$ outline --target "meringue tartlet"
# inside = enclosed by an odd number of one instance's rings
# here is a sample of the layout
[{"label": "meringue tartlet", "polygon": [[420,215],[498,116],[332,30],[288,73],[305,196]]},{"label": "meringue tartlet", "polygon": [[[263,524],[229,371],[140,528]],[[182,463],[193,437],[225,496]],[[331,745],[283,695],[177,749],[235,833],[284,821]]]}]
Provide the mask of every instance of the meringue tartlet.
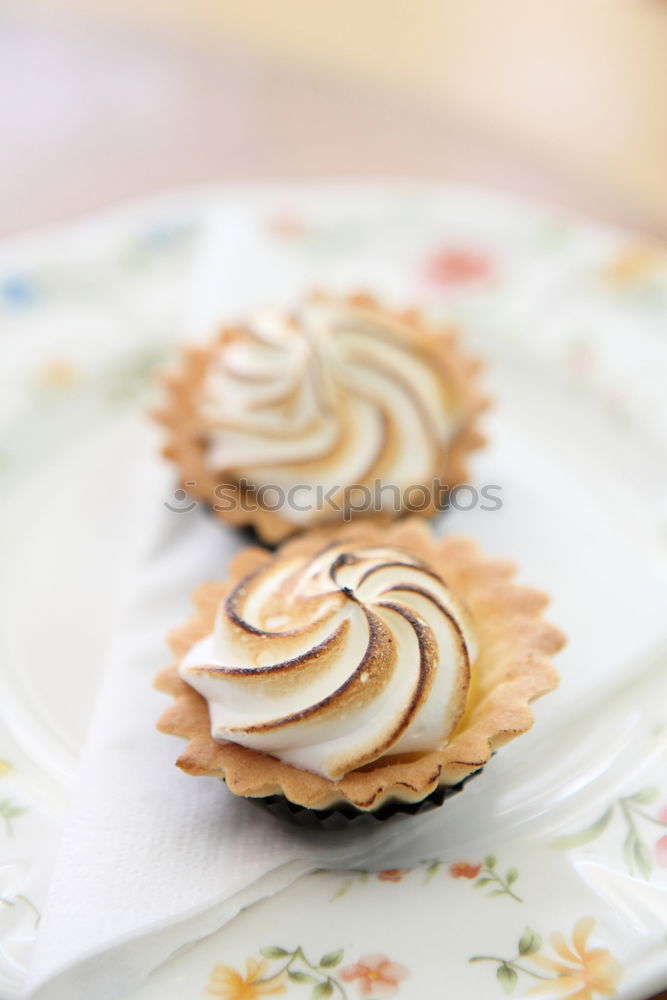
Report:
[{"label": "meringue tartlet", "polygon": [[463,354],[451,329],[430,329],[414,311],[398,313],[383,309],[371,297],[360,295],[345,299],[314,294],[292,312],[260,314],[240,325],[225,328],[211,345],[186,350],[176,370],[163,378],[168,398],[156,417],[169,431],[164,453],[178,465],[182,485],[229,523],[253,526],[263,540],[272,544],[306,528],[363,517],[387,520],[410,510],[427,515],[446,503],[448,490],[466,481],[466,458],[483,440],[476,427],[477,416],[487,403],[475,385],[479,363]]},{"label": "meringue tartlet", "polygon": [[284,796],[292,804],[318,810],[343,806],[371,812],[390,802],[416,803],[442,787],[453,786],[484,766],[495,749],[532,726],[531,700],[554,689],[558,679],[549,659],[564,643],[560,633],[540,617],[547,600],[544,594],[512,584],[513,566],[484,558],[470,540],[458,538],[435,539],[426,521],[413,517],[384,529],[368,525],[348,525],[328,534],[310,533],[285,543],[273,554],[256,547],[245,549],[233,561],[228,582],[204,584],[195,596],[197,614],[169,638],[177,660],[157,677],[157,687],[176,699],[160,720],[159,729],[190,740],[177,763],[186,773],[223,778],[233,793],[250,797]]}]

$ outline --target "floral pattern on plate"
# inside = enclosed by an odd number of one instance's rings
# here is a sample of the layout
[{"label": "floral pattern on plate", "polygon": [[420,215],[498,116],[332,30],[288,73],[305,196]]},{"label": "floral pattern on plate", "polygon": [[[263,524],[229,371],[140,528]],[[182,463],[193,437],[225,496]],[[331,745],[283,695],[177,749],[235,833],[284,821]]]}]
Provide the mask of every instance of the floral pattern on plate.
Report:
[{"label": "floral pattern on plate", "polygon": [[667,866],[667,835],[663,834],[651,848],[641,832],[649,823],[667,829],[667,806],[663,805],[655,815],[646,811],[645,807],[654,804],[661,794],[656,786],[647,786],[635,792],[615,799],[605,809],[590,825],[573,833],[563,835],[552,841],[550,846],[555,849],[566,850],[583,846],[599,838],[615,818],[619,819],[623,838],[623,855],[628,873],[633,876],[638,872],[644,880],[650,881],[654,859],[663,867]]},{"label": "floral pattern on plate", "polygon": [[527,927],[518,942],[516,957],[502,958],[486,955],[475,955],[468,960],[472,963],[483,962],[496,963],[496,978],[506,993],[512,993],[521,976],[528,976],[540,982],[530,990],[530,995],[556,995],[572,1000],[592,1000],[597,996],[615,996],[623,974],[622,966],[606,947],[587,947],[595,925],[594,917],[587,916],[578,920],[574,926],[569,943],[561,932],[551,933],[550,941],[555,957],[544,953],[542,937],[531,929]]},{"label": "floral pattern on plate", "polygon": [[279,946],[270,946],[259,949],[263,959],[247,958],[245,962],[245,975],[228,965],[216,965],[212,971],[208,988],[209,995],[224,1000],[254,1000],[261,997],[285,993],[292,984],[310,987],[310,1000],[320,1000],[337,995],[343,1000],[347,1000],[348,992],[342,983],[355,983],[359,994],[364,997],[396,995],[401,982],[409,975],[409,970],[382,954],[362,956],[352,963],[338,969],[344,959],[344,949],[327,952],[317,963],[310,961],[300,946],[291,951]]},{"label": "floral pattern on plate", "polygon": [[346,877],[332,897],[331,901],[338,899],[345,895],[355,883],[365,884],[372,875],[380,882],[398,883],[417,871],[423,875],[423,885],[428,884],[443,867],[451,878],[475,880],[474,885],[479,888],[487,887],[491,890],[484,894],[488,896],[508,896],[518,902],[523,901],[511,888],[519,879],[519,870],[515,867],[509,867],[503,876],[497,869],[497,857],[487,854],[482,861],[474,863],[467,861],[460,861],[449,863],[439,859],[422,860],[418,867],[385,869],[375,873],[365,870],[360,870]]},{"label": "floral pattern on plate", "polygon": [[[14,834],[14,820],[26,812],[28,807],[11,797],[2,796],[2,790],[0,787],[0,818],[3,822],[6,835],[11,838]],[[0,760],[0,779],[4,778],[11,774],[14,770],[13,766],[6,760]]]}]

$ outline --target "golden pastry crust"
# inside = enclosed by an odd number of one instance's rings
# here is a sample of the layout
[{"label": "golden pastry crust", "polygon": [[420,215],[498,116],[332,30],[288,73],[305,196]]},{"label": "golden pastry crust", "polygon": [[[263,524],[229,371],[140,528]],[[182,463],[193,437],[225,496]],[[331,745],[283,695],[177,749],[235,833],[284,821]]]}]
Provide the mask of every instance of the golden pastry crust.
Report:
[{"label": "golden pastry crust", "polygon": [[191,646],[210,632],[220,600],[243,576],[272,558],[272,554],[255,546],[244,550],[232,561],[228,582],[204,584],[195,595],[196,612],[190,620],[171,634],[169,641],[177,660],[158,675],[155,686],[175,699],[158,722],[160,731],[188,739],[188,745],[176,764],[191,775],[209,775],[225,780],[233,794],[258,798],[281,793],[295,804],[318,810],[346,802],[363,811],[373,810],[389,800],[416,802],[428,796],[438,785],[454,785],[486,764],[495,749],[529,729],[533,721],[530,701],[556,688],[559,679],[550,659],[566,641],[560,632],[541,617],[548,598],[540,592],[516,585],[511,579],[515,571],[513,564],[484,558],[471,540],[458,537],[435,539],[426,521],[411,517],[384,530],[370,524],[350,525],[332,531],[312,532],[288,543],[280,550],[314,554],[325,540],[342,539],[347,544],[397,546],[424,560],[441,575],[456,596],[467,605],[479,650],[473,668],[466,708],[446,747],[404,758],[386,758],[349,773],[336,782],[299,769],[266,754],[211,738],[207,701],[179,677],[178,665]]},{"label": "golden pastry crust", "polygon": [[[242,332],[242,328],[229,327],[222,329],[214,342],[204,347],[191,347],[184,350],[177,369],[160,377],[166,396],[165,404],[152,415],[166,430],[166,441],[162,454],[177,465],[181,486],[213,510],[221,519],[238,527],[251,526],[265,543],[274,545],[306,528],[341,523],[343,517],[332,512],[314,512],[311,525],[296,524],[277,511],[269,510],[255,503],[252,491],[243,487],[235,470],[212,470],[206,462],[207,447],[206,430],[198,409],[201,398],[202,385],[214,357],[221,345],[232,340]],[[458,344],[456,332],[450,327],[430,328],[415,310],[393,312],[384,308],[371,296],[361,293],[339,300],[344,304],[362,309],[366,315],[400,325],[402,331],[413,337],[416,356],[427,357],[430,367],[441,374],[453,401],[459,420],[456,432],[448,444],[439,446],[432,479],[439,478],[442,486],[452,489],[468,480],[467,465],[469,454],[483,445],[485,440],[478,427],[479,413],[488,407],[490,401],[478,390],[477,377],[482,366],[481,362],[466,355]],[[364,511],[353,514],[354,519],[386,524],[398,515],[384,511]],[[439,509],[434,497],[429,507],[419,506],[419,513],[427,517]],[[426,490],[427,496],[433,494],[432,483],[414,483],[415,487]],[[224,487],[225,510],[220,502],[220,489]],[[242,502],[244,491],[253,509]],[[322,296],[316,293],[311,296],[314,301]]]}]

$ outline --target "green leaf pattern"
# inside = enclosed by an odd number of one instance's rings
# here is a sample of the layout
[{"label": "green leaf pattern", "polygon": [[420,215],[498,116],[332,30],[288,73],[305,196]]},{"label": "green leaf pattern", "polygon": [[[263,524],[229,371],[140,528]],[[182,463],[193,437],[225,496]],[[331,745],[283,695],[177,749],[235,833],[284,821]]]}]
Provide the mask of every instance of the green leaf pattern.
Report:
[{"label": "green leaf pattern", "polygon": [[650,880],[653,868],[653,855],[641,833],[647,823],[667,828],[667,821],[646,811],[643,806],[654,804],[659,799],[659,789],[654,786],[646,786],[633,793],[619,797],[612,802],[594,822],[578,831],[555,838],[550,845],[555,850],[570,850],[586,846],[599,838],[607,829],[615,818],[620,819],[624,827],[624,838],[622,844],[622,852],[626,869],[632,877],[640,876],[645,882]]},{"label": "green leaf pattern", "polygon": [[[594,994],[614,996],[624,970],[609,950],[596,944],[589,949],[588,941],[595,924],[593,917],[583,917],[575,924],[572,934],[572,945],[567,944],[561,934],[553,935],[552,941],[555,957],[539,953],[544,949],[541,935],[527,926],[518,941],[516,956],[510,957],[491,955],[476,955],[468,959],[470,963],[493,963],[496,967],[496,979],[506,994],[512,993],[522,976],[545,984],[534,988],[537,993],[560,993],[592,1000]],[[562,978],[562,989],[557,986]]]}]

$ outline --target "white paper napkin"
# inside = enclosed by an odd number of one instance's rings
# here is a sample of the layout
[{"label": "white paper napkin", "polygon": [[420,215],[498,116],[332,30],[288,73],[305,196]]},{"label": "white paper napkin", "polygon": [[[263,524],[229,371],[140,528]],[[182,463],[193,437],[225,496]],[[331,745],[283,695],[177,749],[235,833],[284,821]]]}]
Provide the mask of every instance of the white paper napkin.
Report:
[{"label": "white paper napkin", "polygon": [[115,644],[90,731],[71,817],[67,824],[42,923],[28,991],[51,1000],[89,995],[99,1000],[122,996],[177,948],[212,931],[249,904],[289,884],[302,873],[323,865],[342,866],[361,862],[368,853],[397,836],[389,827],[337,836],[325,831],[306,834],[296,826],[286,825],[253,804],[233,797],[219,781],[187,777],[173,765],[183,743],[155,732],[155,722],[169,701],[151,687],[153,675],[170,660],[164,635],[191,614],[191,593],[202,580],[224,578],[228,558],[248,541],[204,512],[172,513],[161,504],[172,488],[171,475],[154,479],[153,524],[128,604],[121,634]]}]

